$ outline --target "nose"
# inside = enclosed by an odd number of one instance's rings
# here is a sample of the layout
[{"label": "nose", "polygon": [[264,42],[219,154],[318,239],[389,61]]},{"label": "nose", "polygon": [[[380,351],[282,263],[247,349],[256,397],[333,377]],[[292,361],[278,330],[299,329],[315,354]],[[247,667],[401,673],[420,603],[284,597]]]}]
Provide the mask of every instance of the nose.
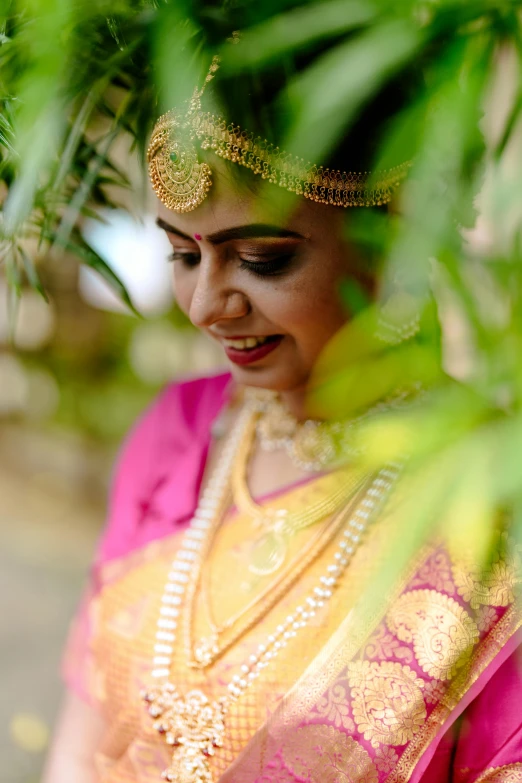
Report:
[{"label": "nose", "polygon": [[249,300],[244,292],[234,287],[233,275],[216,260],[210,257],[202,257],[197,269],[197,280],[192,296],[189,311],[189,318],[194,325],[200,328],[207,328],[221,320],[237,319],[246,316],[250,310]]}]

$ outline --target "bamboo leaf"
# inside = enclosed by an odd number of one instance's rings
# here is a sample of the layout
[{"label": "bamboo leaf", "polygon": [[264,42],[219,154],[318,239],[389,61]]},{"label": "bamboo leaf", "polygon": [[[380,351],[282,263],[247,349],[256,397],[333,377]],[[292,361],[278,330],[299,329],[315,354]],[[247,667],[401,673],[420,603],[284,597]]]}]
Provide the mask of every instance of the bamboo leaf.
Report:
[{"label": "bamboo leaf", "polygon": [[32,261],[22,247],[18,246],[17,250],[22,260],[23,265],[28,281],[32,288],[38,292],[47,303],[50,301],[42,284],[36,268]]},{"label": "bamboo leaf", "polygon": [[422,36],[413,24],[405,20],[382,23],[358,36],[354,41],[350,39],[340,44],[324,55],[301,75],[291,81],[287,93],[281,98],[289,102],[292,109],[292,126],[283,146],[306,160],[321,161],[339,136],[350,124],[360,106],[374,94],[382,82],[412,58],[422,44]]},{"label": "bamboo leaf", "polygon": [[330,36],[336,37],[363,26],[375,20],[378,14],[378,8],[374,3],[357,0],[331,0],[331,2],[313,3],[302,6],[268,19],[242,33],[239,45],[227,48],[222,67],[225,74],[265,65],[275,60],[282,55],[295,50],[303,51],[317,41]]},{"label": "bamboo leaf", "polygon": [[129,308],[132,313],[141,319],[141,315],[135,307],[129,294],[124,284],[107,263],[89,246],[85,242],[79,235],[75,234],[70,240],[69,238],[63,239],[59,235],[53,238],[53,244],[60,247],[78,257],[84,263],[98,272],[103,279],[108,283],[115,293]]}]

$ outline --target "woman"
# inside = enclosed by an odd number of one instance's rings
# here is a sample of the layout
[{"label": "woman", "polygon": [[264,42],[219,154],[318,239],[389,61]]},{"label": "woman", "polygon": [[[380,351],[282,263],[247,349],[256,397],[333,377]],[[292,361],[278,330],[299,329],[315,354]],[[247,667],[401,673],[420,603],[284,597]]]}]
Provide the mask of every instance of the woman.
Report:
[{"label": "woman", "polygon": [[[176,299],[194,324],[220,343],[230,362],[230,373],[169,386],[140,420],[124,446],[114,481],[108,523],[99,545],[90,585],[66,650],[65,671],[68,693],[47,770],[45,783],[107,783],[170,780],[179,783],[298,781],[522,781],[521,678],[515,651],[521,615],[514,596],[515,575],[511,562],[499,555],[485,575],[448,541],[430,540],[402,570],[400,578],[377,604],[364,599],[391,551],[402,507],[395,489],[402,466],[394,463],[368,474],[350,455],[351,423],[307,421],[306,388],[319,355],[349,317],[338,292],[343,279],[353,279],[372,297],[375,285],[362,252],[345,237],[345,206],[363,207],[387,204],[406,173],[407,163],[368,177],[346,172],[350,149],[365,170],[364,136],[370,150],[368,111],[338,150],[332,170],[317,170],[204,109],[219,63],[214,60],[204,85],[185,109],[159,119],[148,150],[151,179],[160,200],[158,222],[172,243]],[[288,212],[275,197],[281,187],[296,196]],[[390,404],[404,401],[399,391]],[[411,323],[401,336],[411,337]]]}]

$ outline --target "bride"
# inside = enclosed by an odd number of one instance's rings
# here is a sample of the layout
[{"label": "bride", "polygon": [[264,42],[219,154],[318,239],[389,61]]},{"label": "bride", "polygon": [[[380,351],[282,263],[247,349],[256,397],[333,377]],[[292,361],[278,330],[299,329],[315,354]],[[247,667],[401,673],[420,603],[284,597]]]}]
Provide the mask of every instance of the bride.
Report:
[{"label": "bride", "polygon": [[[376,277],[363,252],[345,236],[346,208],[385,207],[406,175],[409,163],[400,160],[394,169],[366,174],[376,109],[366,112],[351,136],[340,141],[327,169],[311,165],[267,143],[263,127],[240,127],[213,113],[209,96],[219,89],[219,63],[216,58],[189,105],[159,117],[148,152],[151,181],[158,198],[158,224],[171,242],[176,300],[194,324],[222,346],[230,372],[169,385],[136,424],[122,448],[112,487],[108,519],[97,549],[89,584],[71,630],[64,658],[66,692],[44,783],[155,783],[162,779],[184,783],[277,783],[328,781],[358,783],[522,781],[521,677],[515,654],[521,617],[514,595],[515,571],[501,550],[486,575],[448,539],[431,539],[411,559],[376,608],[364,598],[397,544],[394,537],[401,511],[402,465],[393,462],[371,472],[356,460],[352,422],[307,419],[307,386],[321,352],[351,317],[339,293],[344,280],[355,281],[370,299],[375,293]],[[283,210],[279,194],[291,193],[291,209]],[[415,330],[407,323],[398,338],[411,339]],[[386,404],[408,404],[399,391]]]}]

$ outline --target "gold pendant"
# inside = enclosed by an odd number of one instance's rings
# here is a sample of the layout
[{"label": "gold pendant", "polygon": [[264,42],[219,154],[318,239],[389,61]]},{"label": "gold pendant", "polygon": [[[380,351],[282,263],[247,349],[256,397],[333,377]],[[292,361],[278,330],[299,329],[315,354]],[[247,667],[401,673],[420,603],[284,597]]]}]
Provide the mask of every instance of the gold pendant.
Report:
[{"label": "gold pendant", "polygon": [[200,690],[192,690],[183,698],[169,681],[161,686],[142,693],[142,697],[147,706],[149,714],[155,719],[153,726],[156,731],[164,736],[166,743],[174,749],[170,766],[162,772],[162,780],[178,783],[213,783],[213,777],[210,770],[209,757],[213,755],[216,747],[221,747],[224,739],[224,717],[226,710],[223,701],[210,702]]},{"label": "gold pendant", "polygon": [[287,544],[284,536],[275,530],[270,530],[260,537],[252,546],[250,554],[251,561],[249,564],[249,570],[254,574],[263,576],[271,574],[278,570],[283,564],[287,555]]}]

